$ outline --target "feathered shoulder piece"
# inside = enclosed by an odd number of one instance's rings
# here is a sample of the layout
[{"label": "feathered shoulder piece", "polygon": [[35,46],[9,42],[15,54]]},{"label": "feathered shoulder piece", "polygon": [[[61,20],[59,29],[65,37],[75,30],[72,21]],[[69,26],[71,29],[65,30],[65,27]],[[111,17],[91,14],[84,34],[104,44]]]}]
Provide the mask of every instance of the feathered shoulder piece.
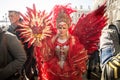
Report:
[{"label": "feathered shoulder piece", "polygon": [[22,28],[19,29],[21,38],[24,38],[24,42],[28,42],[28,47],[30,47],[32,45],[37,46],[37,44],[40,45],[41,41],[45,39],[46,37],[50,37],[51,35],[49,34],[52,34],[51,27],[52,29],[52,26],[50,22],[50,18],[51,14],[48,14],[44,11],[39,11],[39,13],[36,9],[35,5],[33,3],[33,9],[32,9],[28,7],[27,6],[27,11],[26,13],[28,14],[23,15],[22,13],[21,15],[23,18],[23,22],[20,24],[19,24]]},{"label": "feathered shoulder piece", "polygon": [[86,15],[83,14],[79,19],[73,31],[73,34],[77,36],[78,36],[80,42],[80,44],[81,42],[88,51],[88,55],[89,54],[93,53],[96,49],[98,49],[99,38],[101,34],[101,30],[104,28],[107,23],[107,17],[104,15],[105,13],[106,4],[105,3],[102,5],[97,9],[91,12]]}]

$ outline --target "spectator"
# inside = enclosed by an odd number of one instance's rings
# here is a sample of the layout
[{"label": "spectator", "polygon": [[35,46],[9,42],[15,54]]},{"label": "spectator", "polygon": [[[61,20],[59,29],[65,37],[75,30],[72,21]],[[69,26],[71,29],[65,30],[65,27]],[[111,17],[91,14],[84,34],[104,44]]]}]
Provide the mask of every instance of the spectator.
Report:
[{"label": "spectator", "polygon": [[[25,62],[23,70],[26,70],[22,72],[24,77],[26,74],[27,78],[29,78],[30,80],[34,80],[34,76],[37,76],[36,67],[34,66],[36,66],[35,62],[35,58],[33,56],[33,49],[32,45],[29,49],[28,46],[28,44],[26,43],[22,44],[24,45],[24,48],[26,52],[27,56],[27,61]],[[20,32],[16,30],[20,28],[21,27],[17,24],[22,23],[22,20],[20,16],[20,12],[16,11],[9,11],[9,15],[8,16],[11,23],[11,24],[8,29],[8,31],[16,35],[21,42],[22,42],[24,41],[20,38],[19,33],[20,35]]]},{"label": "spectator", "polygon": [[22,67],[26,60],[26,55],[23,47],[21,43],[14,34],[10,33],[7,31],[3,31],[2,27],[1,29],[0,27],[0,80],[19,80],[20,76],[20,75],[19,71],[23,68]]},{"label": "spectator", "polygon": [[[113,23],[105,27],[102,32],[102,36],[100,38],[100,58],[101,62],[102,72],[101,80],[120,80],[119,71],[120,73],[119,69],[120,71],[120,66],[115,64],[120,62],[120,59],[116,56],[120,56],[120,20],[116,20],[114,24]],[[114,63],[115,62],[117,63]]]}]

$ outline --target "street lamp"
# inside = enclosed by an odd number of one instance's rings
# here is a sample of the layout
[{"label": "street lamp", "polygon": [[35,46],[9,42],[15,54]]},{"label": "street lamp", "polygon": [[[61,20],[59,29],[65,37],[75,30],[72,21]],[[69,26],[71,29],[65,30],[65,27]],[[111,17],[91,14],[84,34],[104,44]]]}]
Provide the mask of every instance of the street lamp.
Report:
[{"label": "street lamp", "polygon": [[5,21],[7,24],[7,13],[5,13]]}]

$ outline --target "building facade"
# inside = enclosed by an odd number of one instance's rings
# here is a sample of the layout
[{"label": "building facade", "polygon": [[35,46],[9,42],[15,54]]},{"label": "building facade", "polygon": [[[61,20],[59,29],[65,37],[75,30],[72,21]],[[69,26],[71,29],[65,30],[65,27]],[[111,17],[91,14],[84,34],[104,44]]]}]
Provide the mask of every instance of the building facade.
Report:
[{"label": "building facade", "polygon": [[119,3],[120,5],[120,0],[109,0],[107,3],[107,10],[108,18],[110,18],[109,21],[109,23],[113,22],[117,20],[120,20],[120,8]]},{"label": "building facade", "polygon": [[[120,8],[119,3],[120,5],[120,0],[107,0],[106,5],[107,5],[106,13],[108,17],[108,23],[110,24],[115,21],[118,20],[120,20]],[[106,1],[106,0],[95,0],[94,7],[95,8],[99,7],[100,5]]]},{"label": "building facade", "polygon": [[81,4],[80,8],[75,7],[75,10],[78,12],[73,13],[72,18],[73,23],[75,23],[75,25],[82,14],[86,14],[91,11],[91,7],[89,5],[87,9],[84,9],[82,5]]}]

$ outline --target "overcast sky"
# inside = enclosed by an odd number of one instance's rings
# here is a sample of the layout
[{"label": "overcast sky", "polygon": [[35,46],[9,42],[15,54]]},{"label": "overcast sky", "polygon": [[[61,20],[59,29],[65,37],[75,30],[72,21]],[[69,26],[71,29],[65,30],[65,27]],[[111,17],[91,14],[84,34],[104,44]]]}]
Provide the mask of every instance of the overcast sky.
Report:
[{"label": "overcast sky", "polygon": [[[79,9],[81,4],[85,10],[86,9],[87,9],[89,5],[92,9],[93,5],[93,0],[1,0],[0,5],[1,6],[0,9],[0,20],[2,20],[4,15],[5,16],[7,16],[8,12],[8,10],[14,10],[21,11],[23,13],[27,12],[26,11],[26,7],[28,7],[32,8],[33,4],[33,2],[36,6],[37,10],[46,10],[48,12],[52,9],[55,4],[64,4],[71,3],[71,6],[74,8],[76,5]],[[6,12],[6,15],[5,14]]]}]

